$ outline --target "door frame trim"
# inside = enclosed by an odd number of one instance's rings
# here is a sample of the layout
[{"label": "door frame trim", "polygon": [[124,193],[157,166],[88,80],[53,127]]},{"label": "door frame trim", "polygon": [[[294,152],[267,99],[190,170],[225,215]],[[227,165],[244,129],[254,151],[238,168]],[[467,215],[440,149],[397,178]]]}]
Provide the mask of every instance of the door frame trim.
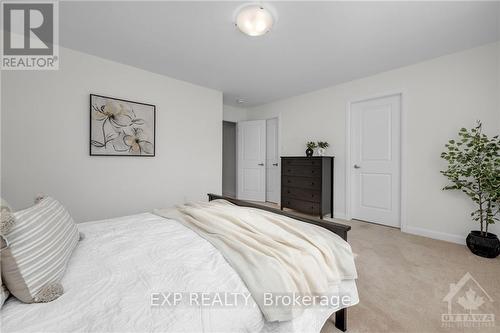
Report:
[{"label": "door frame trim", "polygon": [[406,127],[407,119],[407,93],[402,89],[394,91],[372,95],[367,97],[357,98],[348,101],[346,106],[345,117],[346,121],[345,154],[346,158],[345,169],[345,214],[347,220],[352,220],[352,192],[351,188],[352,184],[350,168],[352,164],[351,157],[351,108],[352,104],[377,99],[400,95],[400,183],[400,230],[404,232],[407,230],[406,208],[407,198],[407,183],[406,179],[407,171],[407,131]]}]

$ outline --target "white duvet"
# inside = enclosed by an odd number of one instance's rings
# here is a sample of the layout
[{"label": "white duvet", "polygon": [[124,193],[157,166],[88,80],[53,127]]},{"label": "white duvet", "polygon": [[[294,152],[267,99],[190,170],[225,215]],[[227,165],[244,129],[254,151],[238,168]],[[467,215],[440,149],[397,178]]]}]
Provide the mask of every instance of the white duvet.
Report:
[{"label": "white duvet", "polygon": [[[224,200],[209,201],[179,205],[174,208],[155,210],[155,214],[178,221],[198,234],[217,248],[243,281],[265,317],[267,321],[290,321],[301,315],[304,308],[300,300],[302,296],[322,295],[327,296],[332,288],[345,280],[351,280],[357,277],[353,254],[350,245],[339,236],[321,227],[255,208],[241,207]],[[296,295],[297,302],[293,305],[287,301],[275,301],[275,296]]]},{"label": "white duvet", "polygon": [[[76,248],[62,282],[65,292],[58,300],[43,304],[24,304],[11,297],[1,309],[1,332],[48,332],[319,332],[325,321],[340,307],[334,306],[310,308],[304,311],[303,315],[291,321],[270,323],[265,321],[259,309],[250,297],[248,306],[211,307],[193,304],[183,304],[176,306],[151,306],[151,296],[170,292],[237,293],[248,294],[247,288],[236,273],[212,245],[178,222],[147,213],[126,217],[79,224],[79,229],[86,235]],[[335,292],[350,296],[352,306],[359,301],[354,280],[343,281]]]}]

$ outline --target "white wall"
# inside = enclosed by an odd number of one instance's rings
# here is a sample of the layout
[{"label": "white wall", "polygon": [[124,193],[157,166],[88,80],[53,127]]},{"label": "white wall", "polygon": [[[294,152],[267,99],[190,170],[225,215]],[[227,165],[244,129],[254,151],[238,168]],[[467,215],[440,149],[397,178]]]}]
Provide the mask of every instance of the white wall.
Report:
[{"label": "white wall", "polygon": [[[77,221],[83,221],[148,211],[156,207],[164,207],[190,200],[206,200],[206,192],[221,193],[222,147],[222,93],[121,64],[62,48],[60,52],[60,71],[7,71],[2,73],[2,128],[1,139],[2,175],[2,196],[18,209],[30,205],[36,193],[45,193],[53,196],[63,202]],[[94,93],[147,103],[156,104],[156,157],[89,157],[89,93]]]},{"label": "white wall", "polygon": [[223,105],[223,120],[225,121],[236,122],[244,120],[247,120],[247,112],[246,108],[239,107],[235,107],[230,105]]},{"label": "white wall", "polygon": [[[474,207],[462,193],[440,190],[447,180],[439,173],[447,164],[439,157],[446,141],[455,136],[460,127],[473,127],[476,119],[482,119],[487,133],[496,134],[500,133],[499,76],[500,44],[496,43],[450,55],[302,95],[258,107],[248,109],[248,118],[253,119],[263,119],[281,115],[281,155],[304,155],[306,140],[325,140],[332,144],[327,153],[335,155],[335,212],[338,217],[344,217],[346,212],[345,189],[345,166],[346,106],[348,102],[391,92],[403,91],[403,95],[406,118],[404,135],[406,139],[407,190],[406,231],[461,243],[471,229],[477,229],[476,225],[470,221],[469,214]],[[498,234],[500,230],[498,225],[491,229]]]}]

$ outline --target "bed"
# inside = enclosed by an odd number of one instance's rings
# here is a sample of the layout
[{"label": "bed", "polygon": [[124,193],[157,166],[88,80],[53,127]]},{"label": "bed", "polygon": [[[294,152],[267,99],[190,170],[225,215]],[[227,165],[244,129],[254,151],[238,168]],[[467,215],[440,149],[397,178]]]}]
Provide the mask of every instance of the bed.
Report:
[{"label": "bed", "polygon": [[[216,248],[192,231],[179,223],[149,213],[79,224],[78,228],[85,236],[74,252],[62,282],[66,291],[60,298],[49,303],[23,304],[11,296],[1,310],[2,332],[28,331],[33,332],[49,331],[54,332],[144,332],[148,331],[177,332],[319,332],[326,321],[335,313],[335,325],[342,330],[346,330],[346,309],[335,306],[306,309],[300,317],[286,322],[266,322],[259,309],[250,297],[248,304],[230,307],[181,305],[173,306],[166,304],[160,306],[152,305],[153,295],[168,295],[172,292],[234,293],[249,294],[244,283]],[[296,219],[323,226],[345,238],[350,227],[329,222],[292,215]],[[358,302],[358,297],[355,280],[344,281],[331,292],[350,296],[352,306]],[[248,206],[275,212],[279,214],[290,214],[244,201],[223,198],[241,206]],[[220,199],[224,197],[209,194],[209,200]]]}]

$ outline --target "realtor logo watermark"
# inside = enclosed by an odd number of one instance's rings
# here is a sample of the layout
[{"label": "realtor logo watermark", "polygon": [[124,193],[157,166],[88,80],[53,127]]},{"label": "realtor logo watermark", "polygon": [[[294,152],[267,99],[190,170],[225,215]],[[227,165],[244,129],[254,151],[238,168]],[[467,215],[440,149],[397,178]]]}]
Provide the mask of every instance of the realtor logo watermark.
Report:
[{"label": "realtor logo watermark", "polygon": [[2,1],[1,7],[2,27],[2,50],[0,66],[1,70],[57,70],[59,65],[58,28],[58,3],[54,1]]},{"label": "realtor logo watermark", "polygon": [[493,299],[488,294],[468,271],[457,283],[450,284],[450,289],[447,295],[443,298],[443,302],[447,302],[448,308],[448,312],[441,315],[442,327],[453,328],[472,328],[495,327],[495,315],[482,310],[489,304],[493,303]]}]

